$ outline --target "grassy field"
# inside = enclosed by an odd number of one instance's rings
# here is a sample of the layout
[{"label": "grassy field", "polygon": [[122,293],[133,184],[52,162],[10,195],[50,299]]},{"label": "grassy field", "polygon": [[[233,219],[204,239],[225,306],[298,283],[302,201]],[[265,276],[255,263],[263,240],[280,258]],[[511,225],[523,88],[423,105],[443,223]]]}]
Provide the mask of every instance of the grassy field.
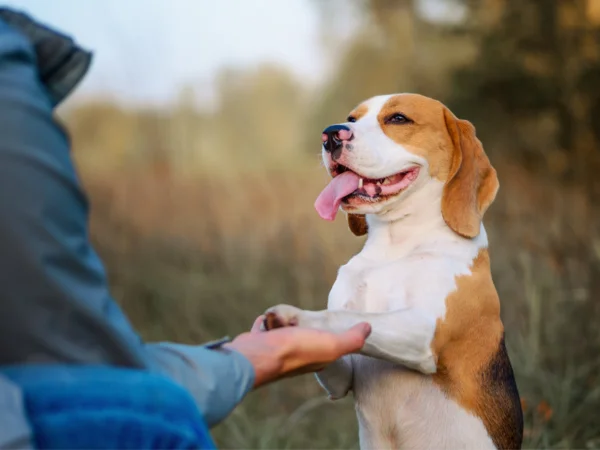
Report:
[{"label": "grassy field", "polygon": [[[224,170],[182,175],[159,169],[102,170],[90,164],[81,164],[81,174],[92,201],[92,235],[106,264],[115,295],[146,339],[166,339],[195,343],[244,331],[266,307],[282,302],[314,309],[323,308],[338,267],[360,248],[362,241],[350,234],[341,218],[332,224],[321,221],[312,208],[313,201],[327,178],[316,157],[291,159],[291,163],[269,171],[224,165]],[[516,373],[526,419],[525,448],[600,448],[600,334],[596,328],[600,313],[600,236],[596,213],[578,190],[536,178],[507,162],[494,161],[500,173],[501,193],[486,218],[495,283],[500,293],[509,351]],[[358,448],[357,428],[352,401],[329,402],[311,375],[281,382],[250,394],[228,419],[213,431],[220,448],[256,449],[261,448]]]}]

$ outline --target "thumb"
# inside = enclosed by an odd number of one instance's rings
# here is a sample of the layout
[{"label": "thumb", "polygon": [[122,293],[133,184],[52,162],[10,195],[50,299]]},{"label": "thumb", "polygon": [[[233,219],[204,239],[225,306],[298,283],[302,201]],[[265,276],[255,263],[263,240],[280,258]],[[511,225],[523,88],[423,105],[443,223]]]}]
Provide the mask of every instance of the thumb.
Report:
[{"label": "thumb", "polygon": [[365,321],[354,326],[337,337],[340,345],[339,350],[342,354],[355,353],[361,350],[371,332],[371,325]]}]

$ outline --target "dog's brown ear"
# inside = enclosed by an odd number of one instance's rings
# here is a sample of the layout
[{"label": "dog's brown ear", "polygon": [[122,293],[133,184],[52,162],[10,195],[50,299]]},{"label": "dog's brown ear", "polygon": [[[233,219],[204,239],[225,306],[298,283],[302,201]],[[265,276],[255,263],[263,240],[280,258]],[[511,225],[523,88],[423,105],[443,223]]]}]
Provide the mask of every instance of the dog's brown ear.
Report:
[{"label": "dog's brown ear", "polygon": [[495,198],[499,187],[499,183],[496,172],[484,151],[481,143],[476,135],[474,126],[468,121],[458,119],[445,107],[444,116],[446,125],[453,147],[450,160],[450,168],[447,181],[444,187],[442,202],[442,214],[445,221],[450,228],[463,237],[474,238],[479,234],[481,222],[486,211]]},{"label": "dog's brown ear", "polygon": [[361,214],[351,214],[347,214],[348,225],[352,233],[357,236],[362,236],[368,233],[368,225],[366,221],[365,215]]}]

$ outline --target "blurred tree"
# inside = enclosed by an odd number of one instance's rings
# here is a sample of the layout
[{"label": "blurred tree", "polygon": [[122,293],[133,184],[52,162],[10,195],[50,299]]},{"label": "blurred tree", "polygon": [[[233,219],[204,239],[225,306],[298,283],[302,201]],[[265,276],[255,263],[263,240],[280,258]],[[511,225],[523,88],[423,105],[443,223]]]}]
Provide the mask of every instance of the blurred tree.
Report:
[{"label": "blurred tree", "polygon": [[279,164],[285,162],[293,152],[297,152],[299,147],[299,137],[304,129],[305,111],[305,97],[303,88],[288,71],[276,66],[265,65],[251,71],[223,70],[217,78],[218,108],[214,116],[212,132],[219,143],[218,148],[229,153],[230,157],[242,162],[246,165],[264,166],[266,160]]},{"label": "blurred tree", "polygon": [[479,44],[479,57],[471,64],[457,72],[454,77],[455,87],[452,103],[458,111],[472,117],[484,133],[501,139],[503,135],[513,140],[513,156],[533,170],[549,171],[570,180],[584,183],[593,188],[590,167],[597,167],[600,123],[600,26],[598,0],[570,0],[566,1],[544,0],[485,0],[480,2],[466,1],[470,11],[469,23],[481,25],[469,28]]},{"label": "blurred tree", "polygon": [[168,114],[157,110],[138,111],[137,119],[139,130],[137,135],[138,139],[138,147],[131,157],[139,164],[148,166],[154,175],[159,179],[166,179],[171,176],[173,167],[173,155],[170,142]]},{"label": "blurred tree", "polygon": [[169,121],[169,136],[171,159],[178,171],[190,173],[205,168],[206,160],[211,158],[206,155],[211,153],[210,136],[210,127],[211,113],[198,110],[196,90],[193,85],[184,85],[180,90]]}]

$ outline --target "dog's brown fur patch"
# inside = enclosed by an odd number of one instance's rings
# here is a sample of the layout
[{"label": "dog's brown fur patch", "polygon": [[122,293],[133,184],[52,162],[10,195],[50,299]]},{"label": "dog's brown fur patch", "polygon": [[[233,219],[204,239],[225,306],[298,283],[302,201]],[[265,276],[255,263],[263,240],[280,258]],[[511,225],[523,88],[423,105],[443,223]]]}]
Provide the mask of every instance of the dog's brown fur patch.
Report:
[{"label": "dog's brown fur patch", "polygon": [[[391,97],[383,106],[378,114],[378,121],[384,134],[410,152],[422,157],[429,161],[429,175],[445,183],[444,193],[442,201],[442,214],[448,226],[461,236],[472,238],[478,235],[482,217],[495,198],[499,185],[496,173],[476,136],[474,127],[470,122],[456,118],[445,105],[436,100],[415,94],[399,94]],[[398,112],[405,115],[411,122],[403,124],[387,123],[386,119]]]},{"label": "dog's brown fur patch", "polygon": [[500,317],[500,308],[499,299],[491,277],[489,257],[487,249],[482,249],[473,262],[471,275],[457,277],[457,288],[447,299],[447,312],[444,320],[438,320],[436,331],[432,345],[432,349],[438,358],[438,369],[433,379],[449,397],[481,419],[496,446],[503,449],[511,449],[520,448],[522,443],[523,421],[519,396],[511,366],[504,343],[504,332]]},{"label": "dog's brown fur patch", "polygon": [[[398,94],[389,98],[378,113],[377,119],[384,134],[410,152],[426,159],[429,164],[429,173],[431,177],[446,182],[451,164],[452,144],[444,122],[444,111],[446,107],[439,101],[417,94]],[[392,124],[386,123],[386,119],[392,115],[398,113],[405,115],[412,122],[404,124]]]},{"label": "dog's brown fur patch", "polygon": [[355,109],[351,111],[348,117],[352,117],[356,120],[358,120],[368,113],[368,107],[365,103],[361,103],[363,104],[358,105]]},{"label": "dog's brown fur patch", "polygon": [[368,225],[364,214],[356,214],[348,213],[347,218],[349,228],[353,234],[357,236],[362,236],[368,233]]},{"label": "dog's brown fur patch", "polygon": [[484,151],[481,143],[476,136],[475,129],[470,122],[457,119],[447,108],[443,111],[448,132],[452,142],[451,164],[445,186],[442,201],[442,214],[446,223],[457,233],[465,237],[473,238],[479,234],[482,219],[485,213],[494,200],[499,188],[499,183],[496,172]]}]

